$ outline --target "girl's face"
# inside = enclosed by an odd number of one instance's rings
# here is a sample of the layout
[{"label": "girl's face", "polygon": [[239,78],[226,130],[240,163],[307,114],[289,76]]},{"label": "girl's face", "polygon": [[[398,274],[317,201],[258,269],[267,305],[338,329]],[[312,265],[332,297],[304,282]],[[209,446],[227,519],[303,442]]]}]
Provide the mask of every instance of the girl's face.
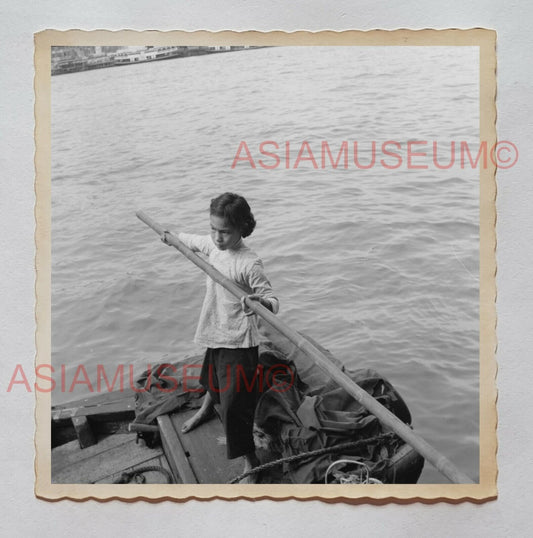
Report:
[{"label": "girl's face", "polygon": [[227,223],[224,218],[214,215],[210,215],[211,232],[211,236],[214,243],[219,250],[228,250],[233,248],[238,244],[241,239],[241,235],[240,231]]}]

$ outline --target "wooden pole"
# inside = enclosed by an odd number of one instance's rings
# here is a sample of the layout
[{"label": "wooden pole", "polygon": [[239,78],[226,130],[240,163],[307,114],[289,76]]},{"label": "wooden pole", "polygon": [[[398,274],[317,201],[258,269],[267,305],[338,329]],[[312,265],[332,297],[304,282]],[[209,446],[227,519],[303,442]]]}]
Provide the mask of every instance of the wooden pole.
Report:
[{"label": "wooden pole", "polygon": [[[286,337],[314,362],[321,369],[332,378],[382,423],[390,428],[408,444],[412,447],[453,483],[474,483],[468,476],[455,467],[455,465],[418,435],[407,425],[372,397],[329,361],[326,356],[306,339],[288,326],[258,302],[246,298],[245,302],[248,307]],[[171,234],[167,232],[167,242],[178,250],[186,257],[205,272],[216,282],[225,288],[238,298],[246,297],[246,293],[232,281],[227,278]],[[137,217],[155,231],[160,236],[165,232],[164,228],[141,211],[137,211]]]}]

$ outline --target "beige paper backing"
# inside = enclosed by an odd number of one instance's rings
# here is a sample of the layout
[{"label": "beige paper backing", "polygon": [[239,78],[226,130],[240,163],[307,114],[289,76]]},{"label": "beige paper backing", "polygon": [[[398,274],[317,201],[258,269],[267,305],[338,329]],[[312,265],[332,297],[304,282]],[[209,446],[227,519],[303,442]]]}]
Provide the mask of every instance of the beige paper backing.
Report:
[{"label": "beige paper backing", "polygon": [[[497,450],[496,371],[496,260],[495,256],[496,240],[496,168],[490,161],[487,167],[480,167],[480,369],[480,476],[478,484],[353,485],[127,485],[51,484],[51,394],[36,391],[35,469],[36,473],[35,493],[38,498],[54,501],[65,499],[81,501],[91,499],[103,501],[118,499],[125,501],[145,500],[154,501],[171,500],[175,501],[225,499],[320,500],[327,502],[365,503],[382,504],[388,502],[482,502],[496,498]],[[187,32],[80,30],[63,31],[47,30],[35,35],[35,152],[36,286],[36,364],[51,364],[51,105],[51,46],[130,45],[222,45],[253,45],[410,46],[478,46],[480,54],[480,140],[485,141],[490,149],[496,141],[496,31],[483,29],[413,30],[399,30],[296,32]]]}]

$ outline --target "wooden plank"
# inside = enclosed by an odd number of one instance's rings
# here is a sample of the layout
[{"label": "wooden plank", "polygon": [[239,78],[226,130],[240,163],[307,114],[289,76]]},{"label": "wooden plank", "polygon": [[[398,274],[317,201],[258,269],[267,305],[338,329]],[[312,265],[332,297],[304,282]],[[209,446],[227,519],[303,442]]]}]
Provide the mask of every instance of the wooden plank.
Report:
[{"label": "wooden plank", "polygon": [[[168,471],[173,475],[172,470],[164,453],[162,453],[159,457],[159,465],[164,468]],[[182,483],[180,479],[179,478],[177,479],[175,478],[174,482],[178,483]]]},{"label": "wooden plank", "polygon": [[86,416],[77,416],[72,418],[72,423],[76,432],[76,433],[80,448],[83,449],[92,446],[96,444],[96,440],[88,420]]},{"label": "wooden plank", "polygon": [[183,447],[173,424],[168,415],[162,415],[157,418],[158,423],[161,433],[161,437],[164,451],[173,473],[174,478],[185,484],[195,484],[199,482],[195,473],[189,462],[188,456]]},{"label": "wooden plank", "polygon": [[[120,444],[99,452],[95,452],[91,457],[86,457],[76,460],[74,455],[67,466],[59,466],[57,462],[53,465],[52,476],[52,483],[91,483],[101,479],[101,477],[110,475],[144,462],[156,456],[161,454],[161,450],[150,449],[142,443],[136,444],[134,436],[129,438],[125,443]],[[98,444],[83,451],[78,449],[77,453],[82,455],[86,452],[99,446]]]},{"label": "wooden plank", "polygon": [[52,421],[58,421],[79,416],[105,415],[118,414],[128,412],[134,412],[135,408],[135,402],[134,398],[128,398],[116,402],[104,403],[95,405],[54,409],[52,411]]},{"label": "wooden plank", "polygon": [[133,434],[116,434],[100,439],[98,443],[81,451],[76,440],[72,441],[53,449],[51,454],[52,472],[58,471],[62,468],[72,465],[91,458],[112,448],[121,446],[131,441],[135,441],[136,436]]},{"label": "wooden plank", "polygon": [[118,390],[109,392],[108,391],[91,394],[90,396],[68,402],[57,404],[52,407],[53,410],[59,409],[74,408],[115,403],[119,401],[130,399],[135,397],[135,391],[128,387],[122,391]]},{"label": "wooden plank", "polygon": [[[106,420],[100,420],[102,417],[97,416],[89,418],[91,428],[95,436],[100,439],[115,433],[129,433],[128,425],[134,420],[135,416],[133,412],[130,414],[125,414],[121,416],[116,415],[108,416]],[[66,419],[59,422],[51,422],[52,429],[51,434],[52,449],[69,442],[77,438],[71,419]]]},{"label": "wooden plank", "polygon": [[193,409],[171,415],[171,419],[180,442],[188,456],[188,460],[197,478],[200,483],[213,484],[226,483],[242,472],[243,466],[242,458],[228,460],[226,455],[225,434],[220,420],[216,417],[200,425],[186,434],[181,434],[181,428],[184,422],[198,410]]}]

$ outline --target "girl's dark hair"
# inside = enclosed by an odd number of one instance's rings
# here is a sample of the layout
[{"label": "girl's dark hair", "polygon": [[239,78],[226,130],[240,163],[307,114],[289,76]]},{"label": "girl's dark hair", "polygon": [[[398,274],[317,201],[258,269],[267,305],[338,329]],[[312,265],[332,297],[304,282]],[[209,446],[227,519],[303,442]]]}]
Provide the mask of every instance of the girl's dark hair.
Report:
[{"label": "girl's dark hair", "polygon": [[244,197],[233,193],[227,192],[211,200],[210,209],[210,214],[223,218],[229,224],[239,230],[243,238],[247,237],[252,233],[256,226],[256,222],[252,213],[249,205]]}]

